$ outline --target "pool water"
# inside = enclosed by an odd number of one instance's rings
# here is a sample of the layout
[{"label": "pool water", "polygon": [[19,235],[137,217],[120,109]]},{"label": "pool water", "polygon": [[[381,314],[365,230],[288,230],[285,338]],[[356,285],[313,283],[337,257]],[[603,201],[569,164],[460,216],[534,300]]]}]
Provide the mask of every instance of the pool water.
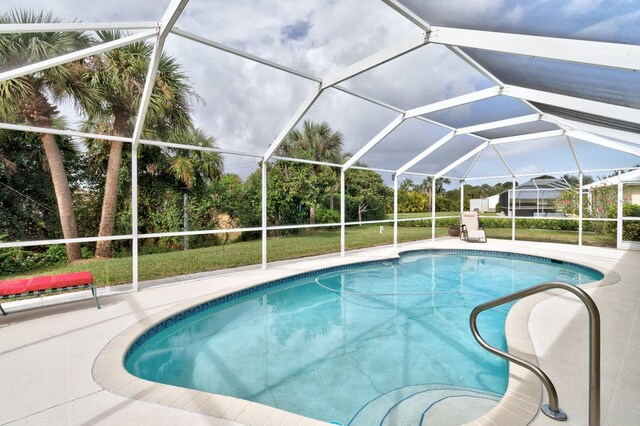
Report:
[{"label": "pool water", "polygon": [[[131,373],[144,379],[247,399],[325,421],[336,421],[346,424],[421,424],[444,401],[453,405],[454,400],[476,399],[485,412],[506,390],[508,374],[507,363],[482,349],[472,337],[468,323],[472,308],[491,299],[546,281],[559,280],[575,284],[591,282],[603,278],[598,272],[574,265],[529,257],[499,254],[430,252],[407,253],[392,261],[350,267],[332,272],[320,272],[244,296],[189,316],[154,334],[130,352],[124,364]],[[504,324],[509,305],[483,313],[479,318],[479,330],[490,344],[505,349]],[[472,417],[455,421],[469,421],[481,414],[467,409],[458,411]]]}]

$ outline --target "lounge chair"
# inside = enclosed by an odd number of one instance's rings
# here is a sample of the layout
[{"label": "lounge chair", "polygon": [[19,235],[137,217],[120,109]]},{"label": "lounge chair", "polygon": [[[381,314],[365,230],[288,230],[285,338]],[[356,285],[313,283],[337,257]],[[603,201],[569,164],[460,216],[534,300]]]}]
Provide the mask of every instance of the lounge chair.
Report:
[{"label": "lounge chair", "polygon": [[460,238],[468,242],[487,242],[486,235],[484,229],[479,226],[478,213],[474,211],[472,212],[462,212],[460,231]]}]

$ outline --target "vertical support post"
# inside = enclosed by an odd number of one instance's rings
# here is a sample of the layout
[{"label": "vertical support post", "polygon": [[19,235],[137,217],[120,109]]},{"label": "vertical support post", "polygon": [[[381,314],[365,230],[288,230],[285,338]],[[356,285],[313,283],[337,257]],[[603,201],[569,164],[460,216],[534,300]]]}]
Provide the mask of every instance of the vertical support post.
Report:
[{"label": "vertical support post", "polygon": [[398,182],[399,174],[392,174],[393,184],[393,188],[394,194],[393,198],[394,212],[394,248],[397,248],[398,238]]},{"label": "vertical support post", "polygon": [[138,290],[138,278],[139,274],[138,267],[138,157],[137,159],[138,144],[132,143],[131,175],[132,181],[131,207],[132,211],[131,213],[132,217],[132,290],[137,293]]},{"label": "vertical support post", "polygon": [[[185,191],[183,195],[183,227],[185,232],[189,231],[188,230],[188,193]],[[184,235],[183,246],[183,250],[186,251],[188,250],[188,239],[189,241],[188,235]]]},{"label": "vertical support post", "polygon": [[461,180],[460,181],[460,214],[461,212],[461,215],[464,210],[464,179],[463,179]]},{"label": "vertical support post", "polygon": [[582,170],[579,174],[579,195],[578,199],[579,205],[578,209],[579,219],[579,236],[578,245],[581,247],[583,244],[583,188],[583,173]]},{"label": "vertical support post", "polygon": [[261,181],[262,197],[261,201],[262,213],[261,211],[262,219],[262,269],[267,269],[267,160],[263,159],[262,164],[262,172]]},{"label": "vertical support post", "polygon": [[436,178],[434,175],[432,178],[432,204],[432,219],[431,217],[432,223],[432,241],[435,241],[436,231],[435,221],[436,221],[435,217],[436,209]]},{"label": "vertical support post", "polygon": [[512,179],[512,241],[515,241],[516,229],[516,180],[514,176]]},{"label": "vertical support post", "polygon": [[618,171],[617,201],[617,249],[622,249],[623,229],[623,219],[622,221],[623,213],[623,186],[621,178],[622,171]]},{"label": "vertical support post", "polygon": [[340,183],[340,206],[341,228],[341,256],[344,257],[345,255],[345,225],[346,219],[345,198],[346,200],[345,193],[345,172],[344,168],[341,168]]}]

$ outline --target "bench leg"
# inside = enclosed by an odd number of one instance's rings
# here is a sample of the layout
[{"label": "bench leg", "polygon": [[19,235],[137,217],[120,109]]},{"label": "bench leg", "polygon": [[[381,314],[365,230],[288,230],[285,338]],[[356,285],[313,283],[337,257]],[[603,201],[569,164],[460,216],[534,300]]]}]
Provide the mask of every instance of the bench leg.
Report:
[{"label": "bench leg", "polygon": [[2,307],[0,303],[0,311],[1,311],[3,316],[7,315],[7,314]]},{"label": "bench leg", "polygon": [[101,309],[101,307],[98,300],[97,294],[97,290],[94,284],[92,284],[91,287],[91,289],[95,303],[96,303],[97,309]]}]

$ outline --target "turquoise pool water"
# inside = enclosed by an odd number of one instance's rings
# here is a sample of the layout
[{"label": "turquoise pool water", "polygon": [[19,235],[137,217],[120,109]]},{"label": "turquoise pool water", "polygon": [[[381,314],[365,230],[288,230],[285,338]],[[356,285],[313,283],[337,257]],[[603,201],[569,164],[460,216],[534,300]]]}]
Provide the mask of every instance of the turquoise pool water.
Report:
[{"label": "turquoise pool water", "polygon": [[[481,349],[470,333],[468,320],[471,309],[480,303],[544,281],[560,280],[575,284],[591,282],[603,278],[599,272],[579,266],[535,257],[470,251],[424,251],[405,253],[398,259],[325,271],[271,284],[198,307],[154,327],[132,346],[125,360],[125,366],[132,374],[148,380],[233,396],[270,405],[306,416],[349,424],[397,424],[401,420],[407,424],[422,424],[439,403],[460,398],[493,404],[506,389],[508,370],[505,362]],[[480,333],[494,345],[505,349],[504,326],[508,306],[481,314],[479,321]]]}]

